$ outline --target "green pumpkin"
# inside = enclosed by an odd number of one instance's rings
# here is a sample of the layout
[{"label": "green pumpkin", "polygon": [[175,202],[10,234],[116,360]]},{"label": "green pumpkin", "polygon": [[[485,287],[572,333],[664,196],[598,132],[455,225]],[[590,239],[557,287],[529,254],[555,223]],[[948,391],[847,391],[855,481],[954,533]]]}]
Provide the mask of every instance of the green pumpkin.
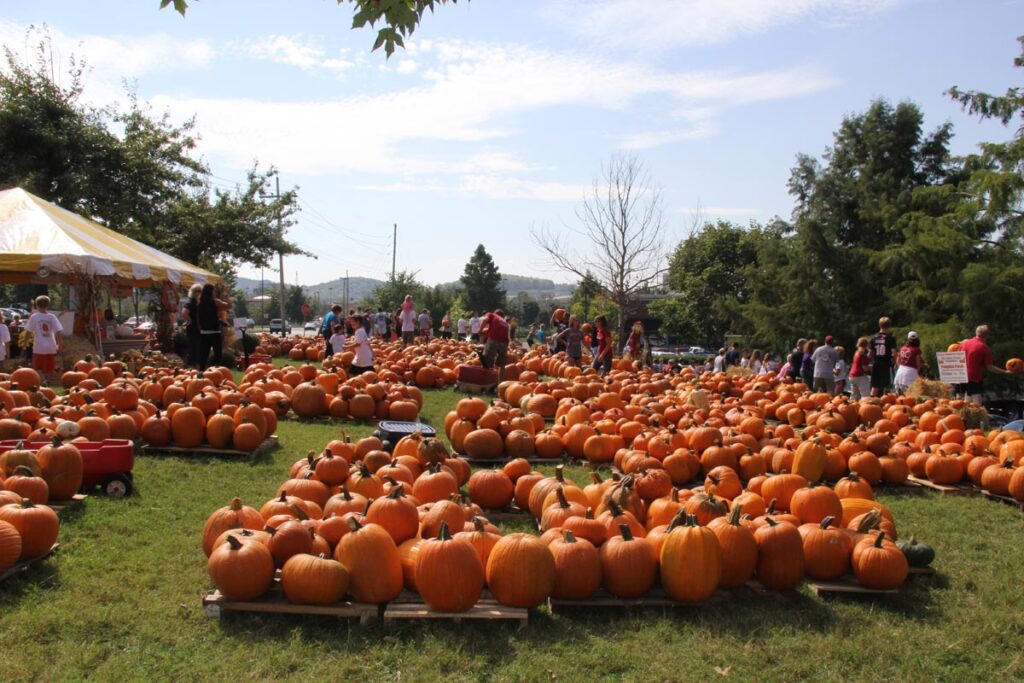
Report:
[{"label": "green pumpkin", "polygon": [[920,568],[929,566],[935,557],[935,550],[927,544],[920,542],[913,536],[908,540],[902,540],[898,541],[897,546],[902,551],[906,558],[910,567]]}]

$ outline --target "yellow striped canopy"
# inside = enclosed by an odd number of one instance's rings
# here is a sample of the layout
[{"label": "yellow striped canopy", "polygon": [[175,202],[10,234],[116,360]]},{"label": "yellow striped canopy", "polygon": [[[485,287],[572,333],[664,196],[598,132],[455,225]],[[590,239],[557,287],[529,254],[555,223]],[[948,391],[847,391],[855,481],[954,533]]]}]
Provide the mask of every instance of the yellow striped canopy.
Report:
[{"label": "yellow striped canopy", "polygon": [[220,282],[218,276],[118,233],[84,217],[42,199],[20,188],[0,191],[0,281],[27,281],[40,282],[71,279],[83,275],[107,278],[133,286],[146,286],[166,282],[186,287],[194,283]]}]

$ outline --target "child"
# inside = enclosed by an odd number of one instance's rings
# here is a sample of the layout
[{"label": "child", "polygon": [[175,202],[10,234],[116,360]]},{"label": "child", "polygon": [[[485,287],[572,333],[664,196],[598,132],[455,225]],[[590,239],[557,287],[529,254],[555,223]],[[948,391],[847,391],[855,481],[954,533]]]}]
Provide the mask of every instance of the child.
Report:
[{"label": "child", "polygon": [[333,355],[342,353],[347,342],[347,338],[344,332],[344,327],[340,324],[335,324],[333,328],[333,333],[329,340]]},{"label": "child", "polygon": [[412,294],[407,294],[404,298],[402,305],[402,311],[404,312],[409,311],[414,309]]},{"label": "child", "polygon": [[0,367],[3,367],[8,356],[8,346],[11,341],[10,331],[6,324],[0,319]]},{"label": "child", "polygon": [[44,295],[37,297],[35,304],[37,309],[30,317],[25,329],[33,334],[33,366],[43,377],[44,382],[49,384],[56,373],[56,357],[60,347],[62,326],[58,318],[47,310],[50,304],[50,298]]},{"label": "child", "polygon": [[838,358],[835,370],[835,380],[834,395],[838,396],[844,393],[846,382],[849,375],[849,367],[845,360],[845,348],[841,346],[837,346],[836,351]]}]

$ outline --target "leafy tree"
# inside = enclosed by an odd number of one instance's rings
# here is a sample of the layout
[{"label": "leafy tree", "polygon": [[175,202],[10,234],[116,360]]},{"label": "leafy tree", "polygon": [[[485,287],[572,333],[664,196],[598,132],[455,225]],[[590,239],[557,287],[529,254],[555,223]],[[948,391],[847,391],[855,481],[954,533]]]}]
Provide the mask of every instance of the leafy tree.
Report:
[{"label": "leafy tree", "polygon": [[302,305],[310,302],[305,294],[303,287],[298,285],[291,285],[286,288],[285,313],[289,320],[295,323],[303,321],[305,317],[302,312]]},{"label": "leafy tree", "polygon": [[505,293],[501,286],[501,275],[492,258],[481,243],[466,265],[460,280],[464,288],[464,297],[465,303],[470,310],[479,313],[490,311],[505,305]]},{"label": "leafy tree", "polygon": [[521,326],[527,326],[539,321],[541,308],[539,303],[536,299],[525,292],[518,292],[508,301],[508,311],[510,315],[518,319]]},{"label": "leafy tree", "polygon": [[654,302],[652,312],[660,319],[662,331],[692,343],[709,346],[719,346],[727,333],[736,332],[741,320],[737,307],[751,298],[746,276],[747,267],[756,265],[761,234],[760,227],[753,224],[748,230],[724,220],[705,225],[677,246],[669,261],[668,284],[672,291],[679,294]]},{"label": "leafy tree", "polygon": [[244,293],[235,291],[232,310],[235,317],[242,317],[246,318],[250,317],[248,302]]},{"label": "leafy tree", "polygon": [[582,320],[589,320],[591,305],[596,298],[601,295],[603,291],[600,283],[594,275],[588,270],[584,274],[573,293],[570,304],[570,309]]},{"label": "leafy tree", "polygon": [[382,308],[390,313],[397,311],[401,306],[405,296],[409,294],[413,295],[414,303],[425,288],[416,278],[416,273],[411,271],[399,271],[392,277],[390,273],[386,276],[385,282],[376,288],[373,298],[375,305]]},{"label": "leafy tree", "polygon": [[287,228],[297,207],[294,191],[283,192],[280,198],[268,202],[260,195],[275,170],[262,171],[254,164],[245,186],[230,192],[211,188],[208,168],[195,154],[194,120],[174,125],[166,114],[156,118],[129,93],[129,108],[123,111],[114,106],[98,108],[84,103],[82,77],[86,64],[72,59],[66,87],[53,79],[48,37],[43,33],[35,64],[26,64],[7,48],[4,53],[6,68],[0,68],[0,186],[18,186],[66,208],[98,220],[106,226],[184,260],[228,274],[240,263],[264,264],[279,251],[301,253],[297,247],[286,240],[279,226]]},{"label": "leafy tree", "polygon": [[[337,0],[339,6],[347,1],[354,4],[353,29],[365,27],[368,23],[373,28],[379,23],[383,24],[372,49],[375,50],[383,46],[388,57],[392,55],[396,46],[404,48],[404,38],[411,36],[422,19],[426,10],[434,11],[435,6],[451,3],[456,4],[457,0]],[[161,9],[173,4],[174,9],[184,16],[189,5],[188,0],[160,0]]]}]

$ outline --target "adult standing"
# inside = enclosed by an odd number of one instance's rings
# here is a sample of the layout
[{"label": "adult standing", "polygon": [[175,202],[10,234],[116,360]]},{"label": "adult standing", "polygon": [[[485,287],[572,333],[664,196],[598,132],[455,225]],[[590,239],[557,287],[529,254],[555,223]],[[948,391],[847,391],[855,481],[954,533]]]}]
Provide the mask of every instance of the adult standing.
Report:
[{"label": "adult standing", "polygon": [[882,396],[889,390],[892,380],[892,373],[897,349],[895,339],[891,332],[891,319],[886,316],[879,319],[879,330],[874,336],[871,343],[872,359],[871,384],[871,396]]},{"label": "adult standing", "polygon": [[596,350],[593,367],[601,374],[606,374],[611,371],[613,351],[612,346],[611,331],[609,327],[605,316],[600,315],[595,318],[594,323],[596,339]]},{"label": "adult standing", "polygon": [[11,335],[8,326],[0,318],[0,368],[3,367],[8,357],[8,348],[11,341]]},{"label": "adult standing", "polygon": [[849,379],[851,386],[851,399],[857,401],[870,395],[871,371],[870,339],[866,337],[860,337],[857,342],[857,347],[853,356],[849,372]]},{"label": "adult standing", "polygon": [[432,325],[433,327],[432,317],[429,311],[425,306],[418,318],[419,330],[421,335],[425,341],[429,342],[432,336]]},{"label": "adult standing", "polygon": [[1003,375],[1011,375],[1013,374],[994,365],[992,352],[988,344],[989,329],[988,325],[981,325],[976,328],[975,337],[962,341],[959,349],[965,353],[968,381],[965,387],[965,392],[967,400],[977,405],[982,405],[984,393],[984,377],[986,372]]},{"label": "adult standing", "polygon": [[49,383],[53,380],[56,373],[56,357],[60,350],[62,326],[57,316],[49,312],[50,300],[48,296],[43,295],[36,298],[35,303],[36,311],[31,314],[25,329],[33,335],[32,352],[33,367],[41,374],[44,382]]},{"label": "adult standing", "polygon": [[832,335],[827,335],[824,340],[824,344],[813,351],[811,359],[813,363],[813,382],[812,387],[815,392],[833,393],[835,385],[835,370],[839,359],[834,344],[834,339]]},{"label": "adult standing", "polygon": [[726,368],[740,365],[741,359],[741,354],[739,348],[739,343],[734,341],[732,345],[728,349],[725,355],[724,363]]},{"label": "adult standing", "polygon": [[468,328],[469,322],[466,318],[464,313],[460,313],[456,327],[458,338],[461,341],[465,341],[468,333]]},{"label": "adult standing", "polygon": [[726,359],[727,355],[726,348],[722,346],[719,350],[712,363],[712,368],[715,373],[723,372],[726,368]]},{"label": "adult standing", "polygon": [[377,335],[386,340],[389,338],[389,317],[382,307],[379,307],[375,317],[376,319]]},{"label": "adult standing", "polygon": [[470,338],[472,342],[476,343],[480,341],[481,319],[474,311],[470,320]]},{"label": "adult standing", "polygon": [[325,351],[329,355],[333,354],[334,350],[331,344],[331,339],[335,332],[335,326],[342,324],[342,307],[334,303],[328,313],[324,316],[320,330],[320,335],[324,338],[326,347]]},{"label": "adult standing", "polygon": [[214,285],[207,283],[202,288],[197,307],[197,317],[199,324],[200,339],[199,354],[199,369],[204,370],[211,364],[209,358],[211,350],[213,354],[212,365],[217,366],[222,365],[222,353],[223,339],[222,322],[219,315],[221,310],[225,310],[229,307],[227,303],[215,297]]},{"label": "adult standing", "polygon": [[194,367],[198,366],[200,347],[200,334],[197,309],[199,298],[203,288],[201,284],[193,284],[188,291],[188,296],[182,309],[182,316],[185,321],[185,329],[188,353],[187,364]]},{"label": "adult standing", "polygon": [[492,312],[486,314],[481,323],[481,334],[485,339],[483,354],[484,363],[486,367],[497,367],[499,375],[499,381],[503,381],[504,368],[508,361],[508,347],[510,340],[510,329],[503,310],[499,308]]},{"label": "adult standing", "polygon": [[761,374],[763,364],[762,361],[762,353],[758,348],[752,351],[749,360],[748,365],[753,375],[757,376]]},{"label": "adult standing", "polygon": [[803,382],[809,388],[813,386],[814,381],[814,369],[813,354],[817,346],[817,339],[810,339],[804,345],[803,352],[801,357],[800,376]]},{"label": "adult standing", "polygon": [[399,316],[403,345],[408,346],[414,342],[417,325],[417,314],[414,308],[404,308],[400,311]]},{"label": "adult standing", "polygon": [[910,331],[904,344],[898,351],[896,360],[897,368],[893,384],[897,393],[903,394],[918,377],[924,365],[924,361],[920,346],[920,340],[918,334],[914,331]]},{"label": "adult standing", "polygon": [[441,321],[441,332],[440,336],[444,339],[451,339],[452,335],[451,329],[452,327],[450,317],[446,312]]},{"label": "adult standing", "polygon": [[[351,340],[346,348],[354,352],[354,358],[349,369],[349,376],[353,377],[372,370],[373,353],[369,341],[369,337],[363,324],[364,320],[362,315],[353,315],[354,331]],[[415,310],[411,312],[415,317]]]}]

